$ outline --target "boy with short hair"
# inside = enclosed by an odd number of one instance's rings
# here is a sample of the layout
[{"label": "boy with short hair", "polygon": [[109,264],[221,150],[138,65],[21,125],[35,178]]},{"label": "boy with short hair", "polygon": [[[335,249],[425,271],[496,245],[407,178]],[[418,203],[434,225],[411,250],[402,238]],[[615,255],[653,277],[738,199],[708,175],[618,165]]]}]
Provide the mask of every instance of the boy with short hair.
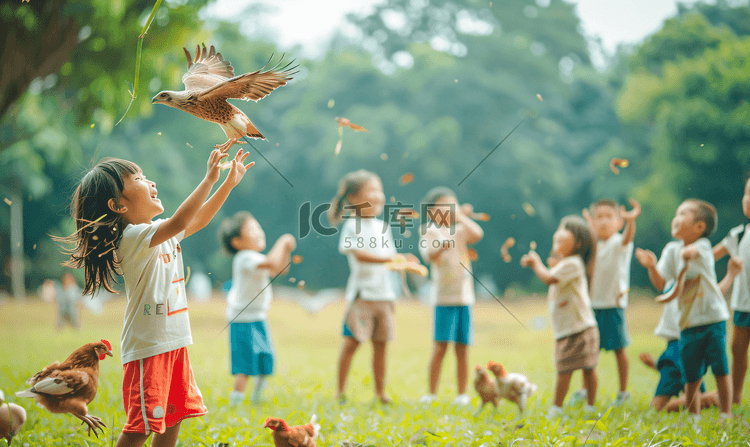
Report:
[{"label": "boy with short hair", "polygon": [[225,250],[233,256],[232,286],[227,296],[227,306],[226,315],[229,325],[231,372],[235,377],[234,384],[229,401],[231,406],[237,405],[243,401],[248,376],[257,376],[255,388],[251,398],[252,402],[259,402],[267,376],[273,373],[274,359],[274,349],[267,321],[267,315],[272,299],[272,290],[270,286],[270,275],[287,274],[290,261],[290,254],[296,247],[295,238],[290,234],[283,234],[265,256],[261,253],[266,247],[265,233],[255,218],[248,212],[242,211],[223,221],[219,230],[219,237]]},{"label": "boy with short hair", "polygon": [[[629,365],[625,350],[630,343],[625,315],[625,309],[627,305],[630,279],[630,271],[633,249],[633,240],[635,232],[635,221],[641,212],[641,205],[632,197],[629,202],[633,208],[629,213],[624,206],[618,206],[616,202],[607,199],[599,200],[583,211],[583,215],[597,240],[596,257],[591,287],[591,303],[600,333],[600,349],[615,352],[618,370],[620,388],[613,405],[620,406],[631,396],[627,389]],[[586,396],[586,389],[581,389],[572,395],[571,404],[584,400]],[[626,225],[623,233],[618,232]]]},{"label": "boy with short hair", "polygon": [[[714,249],[714,255],[717,260],[728,254],[732,257],[729,263],[741,261],[742,266],[741,270],[733,282],[731,301],[731,307],[734,312],[733,322],[734,326],[731,344],[732,354],[732,363],[731,370],[733,394],[732,402],[736,404],[741,404],[743,387],[748,365],[748,348],[750,344],[750,235],[750,224],[736,226],[729,233]],[[744,215],[750,220],[750,179],[746,182],[741,204]]]},{"label": "boy with short hair", "polygon": [[680,337],[679,345],[680,357],[685,375],[686,387],[685,394],[689,409],[696,421],[700,416],[700,396],[698,392],[704,374],[710,366],[716,379],[722,419],[732,418],[730,396],[731,388],[726,350],[726,321],[729,317],[727,305],[717,282],[714,266],[714,258],[710,242],[707,238],[716,228],[717,216],[714,206],[707,202],[696,199],[687,199],[678,207],[671,224],[671,235],[678,240],[667,244],[658,263],[653,252],[638,248],[635,253],[638,260],[648,270],[649,278],[656,289],[663,290],[668,281],[675,280],[674,290],[668,295],[662,295],[664,303],[678,298]]}]

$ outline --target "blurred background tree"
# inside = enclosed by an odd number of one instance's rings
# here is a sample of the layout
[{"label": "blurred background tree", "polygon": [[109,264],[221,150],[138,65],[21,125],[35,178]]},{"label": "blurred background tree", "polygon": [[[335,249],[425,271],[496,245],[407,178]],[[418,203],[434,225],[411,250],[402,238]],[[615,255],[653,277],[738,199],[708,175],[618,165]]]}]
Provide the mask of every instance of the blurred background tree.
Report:
[{"label": "blurred background tree", "polygon": [[[750,25],[747,9],[723,3],[684,8],[641,46],[616,53],[608,72],[595,70],[573,6],[563,1],[427,1],[387,0],[367,16],[350,18],[359,38],[335,38],[321,60],[298,59],[301,71],[291,82],[260,102],[239,105],[269,139],[252,143],[293,184],[292,188],[247,144],[256,163],[209,227],[185,241],[185,261],[194,271],[210,273],[215,287],[231,277],[231,260],[220,251],[215,233],[221,220],[239,210],[250,210],[264,227],[270,246],[283,232],[298,235],[299,207],[308,201],[313,208],[330,201],[343,174],[365,167],[382,177],[386,198],[417,206],[427,190],[440,184],[454,189],[459,199],[490,215],[473,269],[500,287],[543,288],[517,261],[533,240],[542,254],[549,252],[552,234],[562,216],[578,213],[593,200],[608,196],[623,203],[631,194],[643,202],[644,212],[639,220],[636,245],[659,250],[669,239],[668,223],[679,201],[689,196],[705,198],[720,207],[720,224],[712,241],[717,243],[730,227],[743,222],[740,201],[747,159],[748,32]],[[216,126],[175,110],[150,105],[150,98],[161,89],[179,89],[186,65],[181,47],[211,42],[240,73],[259,69],[277,48],[273,42],[247,39],[238,24],[198,18],[199,1],[164,2],[146,38],[138,99],[121,125],[112,127],[128,104],[127,83],[132,82],[136,40],[152,5],[136,1],[104,2],[91,7],[70,1],[61,9],[76,23],[76,46],[56,69],[34,77],[0,123],[0,168],[3,189],[10,185],[9,175],[21,180],[24,202],[24,251],[28,264],[27,286],[36,287],[46,276],[60,276],[63,256],[47,234],[67,234],[73,227],[66,210],[71,192],[94,157],[115,156],[135,161],[157,184],[168,217],[201,180],[210,147],[225,137]],[[312,234],[298,241],[297,253],[305,258],[291,273],[312,289],[344,286],[348,273],[346,259],[337,252],[338,237]],[[26,27],[24,16],[42,14],[45,3],[2,2],[3,20],[14,28]],[[334,118],[343,116],[369,129],[369,133],[344,132],[342,153],[333,157],[338,135]],[[0,207],[0,256],[5,260],[9,252],[9,209]],[[407,236],[393,229],[402,251],[417,252],[417,227]],[[502,263],[499,248],[510,235],[518,241],[510,264]],[[616,176],[608,168],[611,157],[628,158],[632,164]],[[647,278],[634,262],[634,286],[647,286]],[[517,130],[477,168],[493,147],[527,116]],[[402,186],[398,179],[406,172],[414,173],[414,181]]]}]

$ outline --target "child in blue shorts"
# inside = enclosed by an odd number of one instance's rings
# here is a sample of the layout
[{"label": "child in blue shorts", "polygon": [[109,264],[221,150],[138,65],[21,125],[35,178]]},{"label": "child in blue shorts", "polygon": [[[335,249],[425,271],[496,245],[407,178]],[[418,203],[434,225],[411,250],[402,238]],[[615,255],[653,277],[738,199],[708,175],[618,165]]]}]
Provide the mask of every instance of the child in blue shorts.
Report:
[{"label": "child in blue shorts", "polygon": [[472,307],[475,301],[473,279],[468,251],[468,246],[482,240],[484,233],[480,226],[467,215],[473,210],[470,204],[459,205],[454,192],[448,188],[436,187],[429,191],[421,204],[426,211],[426,222],[421,230],[420,241],[420,256],[431,264],[431,279],[430,298],[434,306],[434,348],[429,367],[429,393],[420,398],[420,402],[427,403],[435,400],[443,360],[449,343],[454,343],[457,361],[457,375],[458,395],[452,403],[465,406],[471,402],[466,390],[468,379],[468,348],[472,343],[473,334],[472,315]]},{"label": "child in blue shorts", "polygon": [[[630,199],[630,203],[633,208],[630,212],[612,200],[604,199],[593,203],[589,209],[584,209],[583,215],[597,240],[595,264],[590,293],[591,303],[600,333],[600,349],[614,351],[617,364],[619,380],[619,391],[613,405],[620,406],[631,396],[627,389],[629,365],[625,349],[630,343],[625,315],[630,285],[630,269],[633,250],[633,240],[635,233],[635,221],[642,211],[640,205],[635,199]],[[586,390],[582,389],[573,394],[571,401],[572,405],[586,399]],[[618,232],[625,226],[623,233]]]},{"label": "child in blue shorts", "polygon": [[291,253],[296,247],[296,241],[291,234],[282,234],[266,256],[260,253],[266,246],[265,232],[249,212],[240,212],[223,221],[219,230],[219,236],[225,250],[234,256],[232,285],[227,296],[227,306],[226,315],[229,325],[231,372],[235,377],[233,389],[230,395],[230,405],[235,406],[243,401],[248,376],[258,376],[251,399],[254,403],[259,401],[267,376],[273,373],[274,359],[274,349],[267,321],[267,315],[272,299],[272,290],[270,286],[270,275],[287,274]]},{"label": "child in blue shorts", "polygon": [[[731,371],[733,386],[733,404],[741,404],[743,387],[748,365],[748,348],[750,344],[750,270],[750,231],[750,224],[733,228],[720,244],[713,248],[716,261],[729,253],[735,259],[734,263],[741,262],[742,268],[733,282],[731,304],[734,314],[733,321],[734,327],[731,345],[733,359]],[[750,179],[745,184],[744,194],[742,200],[742,209],[746,217],[750,220]]]},{"label": "child in blue shorts", "polygon": [[699,386],[709,365],[716,379],[720,406],[720,417],[726,419],[732,417],[730,397],[731,388],[726,350],[726,321],[729,317],[727,305],[717,283],[714,267],[714,258],[710,242],[707,238],[715,229],[717,218],[716,210],[710,203],[696,199],[688,199],[679,206],[672,221],[672,236],[679,240],[667,244],[658,263],[653,252],[637,248],[636,256],[641,265],[648,269],[649,278],[654,286],[661,290],[670,279],[676,281],[673,291],[660,302],[678,299],[680,337],[679,346],[686,384],[686,397],[689,409],[695,419],[700,417],[700,403]]},{"label": "child in blue shorts", "polygon": [[[665,305],[659,322],[654,333],[667,341],[667,347],[655,364],[649,353],[640,353],[640,359],[647,367],[657,370],[660,374],[660,379],[656,389],[655,395],[651,402],[651,407],[659,411],[664,409],[668,412],[679,411],[680,407],[687,407],[684,395],[680,396],[685,387],[685,376],[680,357],[679,346],[679,339],[680,335],[678,302],[674,300]],[[701,382],[701,409],[719,405],[717,392],[705,393],[705,384]],[[672,400],[672,396],[678,399]]]}]

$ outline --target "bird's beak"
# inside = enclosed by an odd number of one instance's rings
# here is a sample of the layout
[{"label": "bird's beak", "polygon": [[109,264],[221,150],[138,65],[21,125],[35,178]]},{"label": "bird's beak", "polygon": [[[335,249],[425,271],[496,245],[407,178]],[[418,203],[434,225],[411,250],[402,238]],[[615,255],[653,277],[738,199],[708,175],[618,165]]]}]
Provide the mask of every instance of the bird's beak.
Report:
[{"label": "bird's beak", "polygon": [[151,103],[153,104],[158,102],[157,97],[156,95],[154,98],[153,96]]},{"label": "bird's beak", "polygon": [[109,357],[113,357],[113,355],[112,351],[106,351],[106,355],[111,356]]}]

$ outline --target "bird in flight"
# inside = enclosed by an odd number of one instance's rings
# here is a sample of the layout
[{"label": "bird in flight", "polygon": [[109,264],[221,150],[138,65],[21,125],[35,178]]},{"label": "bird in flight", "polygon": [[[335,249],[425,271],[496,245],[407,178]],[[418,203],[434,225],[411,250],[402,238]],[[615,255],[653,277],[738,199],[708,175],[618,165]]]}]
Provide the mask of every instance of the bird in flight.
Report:
[{"label": "bird in flight", "polygon": [[152,104],[163,104],[192,114],[204,120],[218,123],[224,131],[228,139],[225,143],[213,146],[226,153],[235,143],[244,144],[240,139],[246,136],[257,139],[266,139],[245,114],[237,107],[227,102],[227,98],[259,101],[277,88],[286,84],[296,72],[297,65],[290,67],[294,60],[279,68],[284,55],[273,68],[263,71],[274,56],[260,70],[235,76],[231,63],[223,58],[221,54],[216,52],[213,44],[208,51],[204,45],[196,48],[196,55],[194,61],[187,49],[183,48],[187,59],[188,69],[182,79],[186,89],[182,91],[162,91],[152,98]]}]

